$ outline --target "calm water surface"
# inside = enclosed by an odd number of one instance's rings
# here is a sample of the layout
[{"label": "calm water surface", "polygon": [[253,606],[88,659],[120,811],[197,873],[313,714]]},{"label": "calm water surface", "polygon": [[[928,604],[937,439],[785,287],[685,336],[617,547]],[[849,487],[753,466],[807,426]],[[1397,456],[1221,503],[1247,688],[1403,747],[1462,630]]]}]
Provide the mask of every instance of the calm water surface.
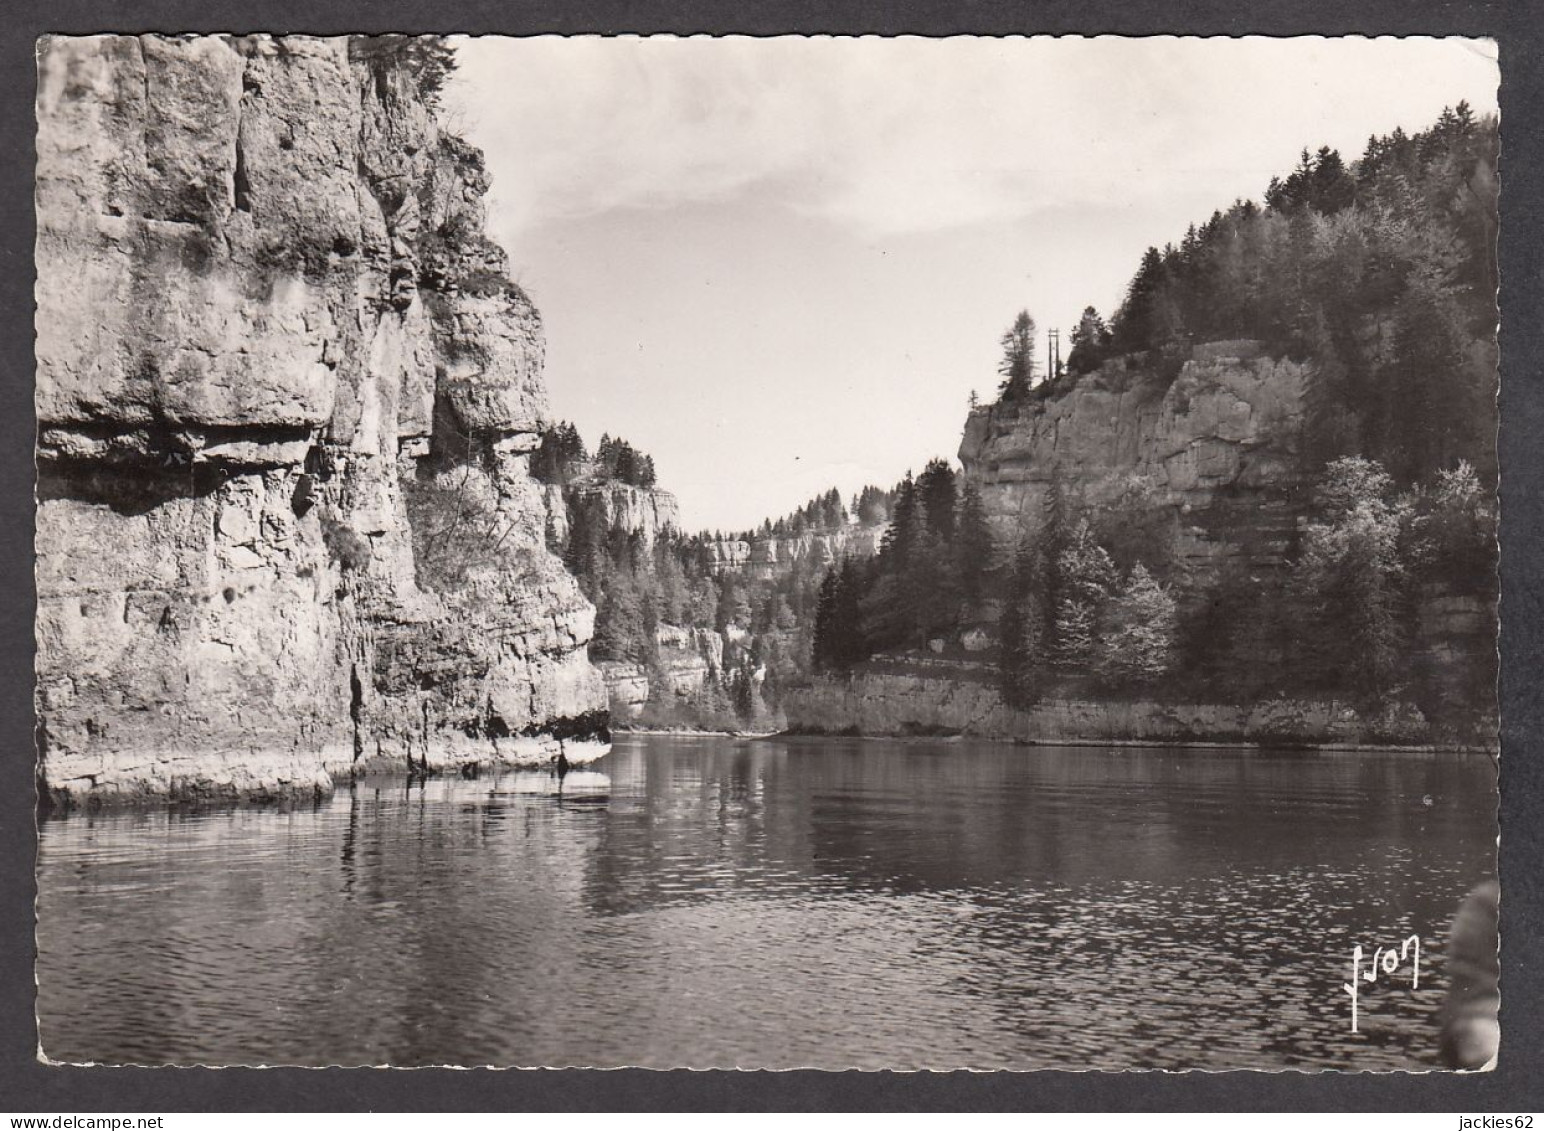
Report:
[{"label": "calm water surface", "polygon": [[[70,815],[41,825],[38,1004],[44,1049],[54,1059],[121,1063],[861,1067],[1285,1067],[1361,1069],[1434,1067],[1446,924],[1466,890],[1494,872],[1495,769],[1485,757],[1009,747],[959,742],[626,737],[595,767],[566,777],[523,772],[471,780],[363,782],[312,808]],[[1415,932],[1423,942],[1422,980],[1366,986],[1355,1036],[1344,991],[1353,944],[1386,945]]]}]

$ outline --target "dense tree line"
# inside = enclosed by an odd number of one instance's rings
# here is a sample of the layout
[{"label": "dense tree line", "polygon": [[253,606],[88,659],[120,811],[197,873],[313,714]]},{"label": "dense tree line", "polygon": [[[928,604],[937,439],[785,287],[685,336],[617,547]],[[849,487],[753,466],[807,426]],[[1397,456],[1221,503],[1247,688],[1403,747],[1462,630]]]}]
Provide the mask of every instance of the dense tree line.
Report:
[{"label": "dense tree line", "polygon": [[797,536],[807,533],[832,533],[846,526],[852,517],[843,501],[840,491],[834,487],[823,494],[812,499],[790,514],[774,519],[766,519],[756,531],[747,531],[738,536],[743,540],[750,541],[757,537],[780,537]]},{"label": "dense tree line", "polygon": [[1150,486],[1135,479],[1120,499],[1096,511],[1082,508],[1065,484],[1052,480],[1041,515],[1012,550],[1010,560],[993,566],[993,546],[973,485],[955,480],[953,527],[929,520],[929,495],[936,513],[946,497],[947,466],[939,460],[897,490],[896,523],[879,557],[867,563],[847,560],[828,570],[819,586],[811,648],[815,671],[844,672],[878,653],[915,651],[943,637],[953,653],[962,632],[977,624],[988,601],[998,609],[992,657],[1006,703],[1024,708],[1051,691],[1090,681],[1105,692],[1174,693],[1242,701],[1283,693],[1339,695],[1372,706],[1396,695],[1417,703],[1435,719],[1463,718],[1488,699],[1494,661],[1479,657],[1462,688],[1436,681],[1411,649],[1418,633],[1418,597],[1432,586],[1494,597],[1495,506],[1474,468],[1465,462],[1438,473],[1431,484],[1401,490],[1380,463],[1344,456],[1325,467],[1286,575],[1276,579],[1226,574],[1214,588],[1201,591],[1176,563],[1174,520],[1150,504]]},{"label": "dense tree line", "polygon": [[530,474],[543,483],[567,485],[589,471],[589,454],[577,429],[573,424],[565,421],[554,424],[542,433],[538,446],[531,455]]},{"label": "dense tree line", "polygon": [[[598,611],[590,652],[593,659],[627,661],[645,667],[657,697],[645,706],[642,723],[727,728],[770,725],[776,719],[785,689],[808,679],[812,628],[820,568],[812,559],[796,563],[767,579],[736,571],[714,572],[710,550],[713,535],[685,536],[673,531],[662,532],[649,548],[640,535],[612,527],[603,498],[583,491],[567,495],[567,537],[550,540]],[[723,666],[700,692],[685,702],[669,694],[663,671],[658,631],[663,624],[716,632],[724,642]]]},{"label": "dense tree line", "polygon": [[1348,166],[1333,148],[1305,151],[1293,172],[1269,183],[1263,207],[1243,200],[1188,230],[1178,245],[1147,249],[1106,334],[1091,307],[1075,332],[1069,370],[1083,373],[1116,354],[1182,355],[1193,342],[1239,338],[1260,339],[1269,350],[1313,362],[1309,407],[1313,456],[1323,463],[1357,453],[1382,462],[1399,485],[1408,485],[1468,458],[1486,478],[1494,474],[1488,407],[1495,394],[1497,123],[1459,104],[1424,133],[1370,138],[1361,158]]},{"label": "dense tree line", "polygon": [[595,477],[602,482],[614,481],[642,488],[653,488],[656,483],[656,472],[652,458],[634,448],[624,440],[603,434],[597,449],[593,463]]},{"label": "dense tree line", "polygon": [[865,563],[847,559],[829,570],[821,586],[812,643],[814,667],[825,670],[846,667],[878,650],[923,647],[937,634],[950,632],[963,622],[978,617],[992,558],[992,543],[979,493],[973,484],[966,484],[947,462],[935,458],[915,479],[909,473],[894,490],[890,521],[877,556]]},{"label": "dense tree line", "polygon": [[[1267,185],[1263,205],[1241,200],[1188,229],[1178,244],[1147,248],[1112,320],[1088,306],[1071,332],[1067,371],[1074,380],[1112,358],[1136,356],[1159,379],[1172,379],[1195,342],[1256,339],[1270,352],[1311,362],[1309,455],[1321,466],[1340,456],[1360,454],[1380,461],[1403,487],[1467,459],[1487,480],[1495,474],[1490,407],[1495,395],[1497,124],[1461,103],[1425,132],[1371,137],[1358,161],[1347,164],[1335,149],[1304,150],[1295,169]],[[1003,338],[1001,402],[1023,399],[1033,384],[1033,318],[1021,311]],[[1035,389],[1042,398],[1057,391],[1053,374]]]},{"label": "dense tree line", "polygon": [[654,488],[657,478],[653,459],[621,438],[603,434],[592,459],[574,425],[566,421],[557,423],[543,432],[538,446],[531,456],[530,471],[533,477],[544,483],[566,485],[581,481],[592,483],[618,482],[642,488]]}]

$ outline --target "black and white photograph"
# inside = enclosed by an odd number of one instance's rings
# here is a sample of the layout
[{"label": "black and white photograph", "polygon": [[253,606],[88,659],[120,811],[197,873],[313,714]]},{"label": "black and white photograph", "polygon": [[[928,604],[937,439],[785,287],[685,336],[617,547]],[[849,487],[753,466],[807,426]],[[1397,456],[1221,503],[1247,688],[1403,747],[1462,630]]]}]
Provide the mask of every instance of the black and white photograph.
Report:
[{"label": "black and white photograph", "polygon": [[48,35],[36,43],[36,1026],[46,1065],[1480,1073],[1507,1056],[1501,1004],[1498,640],[1501,136],[1498,41],[1480,37],[169,34]]}]

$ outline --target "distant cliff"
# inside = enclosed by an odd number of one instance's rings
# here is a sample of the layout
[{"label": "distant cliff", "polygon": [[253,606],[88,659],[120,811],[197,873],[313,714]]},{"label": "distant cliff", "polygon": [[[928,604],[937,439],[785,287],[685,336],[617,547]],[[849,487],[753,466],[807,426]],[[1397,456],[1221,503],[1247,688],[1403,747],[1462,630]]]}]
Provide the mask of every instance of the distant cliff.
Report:
[{"label": "distant cliff", "polygon": [[847,556],[866,559],[877,553],[885,531],[884,525],[861,525],[855,522],[833,530],[789,535],[762,535],[747,539],[729,539],[705,541],[704,548],[710,570],[716,574],[732,571],[740,571],[765,581],[786,572],[798,563],[828,566]]},{"label": "distant cliff", "polygon": [[525,464],[546,416],[541,319],[482,230],[487,179],[479,153],[437,126],[424,73],[385,39],[103,36],[46,40],[39,52],[37,205],[38,697],[41,784],[50,794],[91,800],[154,792],[185,796],[312,791],[363,765],[434,768],[484,762],[533,763],[602,753],[605,687],[585,657],[595,612],[544,543],[545,503]]},{"label": "distant cliff", "polygon": [[680,523],[677,499],[670,492],[654,488],[643,488],[616,481],[582,482],[568,485],[544,484],[544,503],[546,508],[549,542],[562,543],[569,539],[572,525],[571,511],[581,508],[594,508],[597,524],[608,530],[639,536],[645,548],[651,549],[660,537],[670,531],[679,531]]}]

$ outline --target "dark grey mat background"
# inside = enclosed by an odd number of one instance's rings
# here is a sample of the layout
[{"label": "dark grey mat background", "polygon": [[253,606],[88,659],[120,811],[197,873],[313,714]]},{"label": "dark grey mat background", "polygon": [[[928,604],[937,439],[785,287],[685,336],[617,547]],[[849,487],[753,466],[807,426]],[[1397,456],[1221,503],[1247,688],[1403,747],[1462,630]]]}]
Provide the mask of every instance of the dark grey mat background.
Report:
[{"label": "dark grey mat background", "polygon": [[[562,0],[522,3],[464,0],[390,4],[345,0],[208,0],[204,3],[7,0],[0,60],[0,476],[3,588],[0,610],[0,1053],[0,1111],[47,1113],[248,1111],[859,1110],[1322,1110],[1508,1112],[1544,1110],[1544,1057],[1541,1053],[1540,867],[1544,857],[1541,750],[1544,666],[1544,415],[1540,213],[1544,8],[1531,0],[1296,0],[1285,2],[1098,0],[957,0],[953,4],[795,0],[776,4]],[[1443,34],[1495,36],[1502,51],[1502,682],[1503,1051],[1497,1072],[1473,1075],[973,1073],[918,1074],[583,1071],[68,1069],[37,1065],[33,973],[32,520],[33,42],[39,34],[101,31],[577,33],[581,32],[977,34]],[[1228,1009],[1227,987],[1218,986],[1217,1008]]]}]

